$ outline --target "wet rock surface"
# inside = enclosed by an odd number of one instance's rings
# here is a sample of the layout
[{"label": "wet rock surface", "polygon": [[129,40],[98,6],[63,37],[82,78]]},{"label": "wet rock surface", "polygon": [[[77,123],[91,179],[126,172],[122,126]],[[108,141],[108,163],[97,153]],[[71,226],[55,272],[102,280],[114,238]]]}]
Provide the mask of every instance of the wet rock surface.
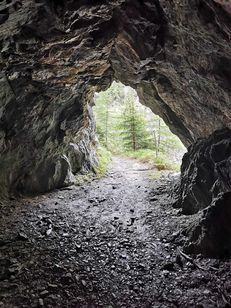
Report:
[{"label": "wet rock surface", "polygon": [[231,56],[229,2],[208,0],[156,1],[146,0],[74,1],[35,0],[11,1],[2,0],[0,4],[0,135],[0,197],[5,197],[16,193],[42,192],[73,183],[73,174],[91,169],[96,165],[95,152],[95,126],[91,109],[94,92],[106,89],[114,78],[136,89],[142,103],[150,107],[152,111],[161,116],[171,129],[188,146],[199,138],[208,136],[216,130],[230,126],[230,54]]},{"label": "wet rock surface", "polygon": [[199,212],[200,219],[194,221],[189,228],[190,243],[186,250],[192,253],[201,253],[206,256],[221,257],[227,256],[231,254],[231,239],[230,220],[231,214],[230,207],[231,201],[230,197],[231,187],[231,131],[228,129],[216,131],[207,139],[203,139],[190,146],[182,161],[181,174],[181,179],[177,186],[176,201],[173,206],[182,209],[182,213],[187,215]]},{"label": "wet rock surface", "polygon": [[184,249],[190,253],[201,253],[205,256],[211,257],[227,257],[231,255],[231,226],[230,228],[231,211],[230,207],[231,201],[231,192],[227,192],[225,193],[220,193],[217,198],[214,198],[212,204],[208,208],[203,211],[202,216],[197,222],[196,226],[192,228],[191,232],[189,232],[190,236],[190,244]]},{"label": "wet rock surface", "polygon": [[181,170],[181,180],[178,200],[175,205],[177,207],[181,207],[184,214],[192,214],[197,212],[210,205],[213,199],[217,197],[219,193],[231,191],[231,131],[228,129],[217,131],[208,138],[200,140],[188,148],[188,152],[184,155]]},{"label": "wet rock surface", "polygon": [[179,210],[172,208],[170,192],[177,178],[172,175],[159,181],[149,180],[149,174],[154,170],[149,170],[149,166],[115,157],[109,174],[106,178],[94,181],[83,187],[72,186],[70,190],[60,190],[34,198],[27,198],[20,201],[11,201],[10,206],[1,202],[0,237],[0,307],[133,307],[229,307],[231,290],[230,279],[230,262],[199,258],[195,259],[181,253],[185,239],[183,230],[190,220],[196,217],[179,215]]}]

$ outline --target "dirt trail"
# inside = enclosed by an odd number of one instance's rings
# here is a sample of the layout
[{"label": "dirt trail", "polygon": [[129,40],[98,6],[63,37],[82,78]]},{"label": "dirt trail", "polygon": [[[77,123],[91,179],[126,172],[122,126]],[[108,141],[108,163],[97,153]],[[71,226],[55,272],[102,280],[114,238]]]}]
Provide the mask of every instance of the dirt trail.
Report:
[{"label": "dirt trail", "polygon": [[170,194],[175,178],[166,178],[159,181],[150,180],[149,176],[152,171],[149,166],[130,159],[114,158],[108,176],[102,179],[93,181],[85,186],[73,187],[69,190],[59,190],[36,198],[13,201],[0,207],[1,216],[0,223],[0,307],[111,307],[154,307],[226,307],[229,300],[228,294],[231,290],[229,267],[229,262],[222,262],[214,260],[197,260],[206,270],[199,269],[179,255],[178,248],[182,249],[183,239],[181,231],[189,217],[180,216],[178,210],[172,208]]}]

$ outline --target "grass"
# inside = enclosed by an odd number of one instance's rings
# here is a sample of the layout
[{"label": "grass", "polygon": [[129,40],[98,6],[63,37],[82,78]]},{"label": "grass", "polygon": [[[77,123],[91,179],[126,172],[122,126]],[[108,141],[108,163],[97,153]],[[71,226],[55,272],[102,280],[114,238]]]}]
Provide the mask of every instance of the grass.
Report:
[{"label": "grass", "polygon": [[109,164],[111,161],[111,152],[107,150],[104,146],[99,146],[97,152],[99,163],[97,167],[95,169],[95,174],[93,171],[86,174],[78,174],[76,177],[76,184],[74,185],[81,186],[85,184],[88,183],[97,178],[98,179],[103,177],[107,174],[109,166]]},{"label": "grass", "polygon": [[86,174],[78,174],[76,177],[76,181],[75,185],[77,186],[81,186],[90,182],[94,179],[95,175],[91,172],[90,172]]},{"label": "grass", "polygon": [[166,177],[170,174],[172,170],[163,170],[159,171],[157,170],[153,170],[152,173],[149,174],[148,178],[151,180],[158,180],[163,177]]},{"label": "grass", "polygon": [[[132,151],[128,151],[124,152],[121,156],[133,158],[138,160],[142,162],[149,163],[149,164],[155,166],[158,171],[155,176],[157,178],[165,174],[167,170],[170,171],[179,172],[180,170],[180,162],[179,164],[175,164],[169,161],[161,152],[158,158],[155,157],[155,154],[153,150],[147,149],[140,149],[142,150]],[[99,165],[96,169],[96,174],[97,178],[99,178],[103,177],[107,174],[110,162],[111,162],[112,155],[110,151],[105,148],[104,146],[100,145],[97,152],[99,161]]]},{"label": "grass", "polygon": [[142,150],[132,151],[128,151],[124,152],[124,156],[137,159],[143,162],[151,162],[153,163],[154,156],[154,152],[152,150],[146,149],[140,149]]},{"label": "grass", "polygon": [[125,156],[136,159],[142,162],[149,163],[152,165],[153,165],[159,170],[157,171],[170,170],[177,172],[181,171],[180,170],[180,163],[174,163],[170,162],[168,158],[166,158],[166,156],[161,153],[160,153],[158,158],[155,157],[155,153],[153,150],[147,149],[140,149],[142,150],[132,151],[128,151],[123,154]]},{"label": "grass", "polygon": [[[168,175],[168,171],[180,172],[180,164],[176,164],[170,163],[162,153],[157,159],[153,150],[147,149],[143,149],[135,151],[128,151],[118,154],[121,156],[132,158],[151,165],[157,169],[155,172],[154,169],[152,175],[150,175],[150,179],[158,179],[162,176]],[[100,145],[97,152],[99,161],[99,164],[95,171],[96,171],[96,178],[101,178],[107,175],[112,156],[111,152],[104,147],[105,146]],[[95,179],[95,175],[91,172],[90,174],[78,175],[76,185],[82,185]]]},{"label": "grass", "polygon": [[98,154],[99,164],[97,168],[96,169],[96,173],[98,178],[104,177],[107,174],[110,162],[111,162],[111,152],[106,149],[105,147],[101,146],[99,146],[97,153]]}]

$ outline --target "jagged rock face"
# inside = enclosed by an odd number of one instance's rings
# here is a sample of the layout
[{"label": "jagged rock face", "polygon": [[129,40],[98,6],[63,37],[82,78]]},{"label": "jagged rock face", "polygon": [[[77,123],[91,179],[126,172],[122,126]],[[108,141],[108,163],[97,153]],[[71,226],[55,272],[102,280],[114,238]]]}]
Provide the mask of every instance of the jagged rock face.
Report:
[{"label": "jagged rock face", "polygon": [[231,14],[231,1],[229,0],[216,0],[214,1],[222,5],[226,11],[230,14]]},{"label": "jagged rock face", "polygon": [[199,218],[195,219],[193,225],[189,227],[189,240],[186,244],[185,248],[186,252],[193,253],[201,253],[206,256],[213,257],[222,257],[231,255],[231,224],[230,226],[231,214],[231,130],[225,129],[213,133],[209,138],[199,140],[189,147],[188,153],[186,153],[183,159],[181,171],[181,182],[179,188],[177,201],[175,207],[182,207],[182,214],[194,214],[198,212]]},{"label": "jagged rock face", "polygon": [[94,92],[106,89],[115,78],[136,89],[142,102],[162,117],[174,133],[176,133],[187,146],[200,137],[207,137],[216,130],[227,127],[231,128],[230,113],[230,101],[231,91],[229,86],[231,76],[230,15],[221,5],[210,0],[159,1],[155,0],[112,0],[107,2],[98,0],[67,1],[59,0],[39,0],[9,1],[3,0],[0,4],[0,43],[1,53],[0,64],[1,68],[0,83],[0,161],[1,171],[0,178],[1,194],[6,195],[17,190],[27,192],[40,192],[52,189],[73,181],[73,174],[83,170],[90,170],[95,164],[95,127],[91,109]]},{"label": "jagged rock face", "polygon": [[184,214],[193,214],[210,205],[213,199],[217,197],[220,192],[227,192],[231,190],[231,132],[228,128],[224,130],[217,131],[208,138],[200,140],[189,147],[188,151],[183,158],[181,170],[181,181],[178,201],[175,204],[176,207],[181,207]]},{"label": "jagged rock face", "polygon": [[203,211],[202,216],[192,229],[190,233],[190,241],[185,247],[185,252],[197,254],[200,253],[208,257],[227,257],[231,255],[231,227],[230,223],[231,217],[231,191],[224,193],[220,193],[218,197],[214,199],[210,207],[209,207]]}]

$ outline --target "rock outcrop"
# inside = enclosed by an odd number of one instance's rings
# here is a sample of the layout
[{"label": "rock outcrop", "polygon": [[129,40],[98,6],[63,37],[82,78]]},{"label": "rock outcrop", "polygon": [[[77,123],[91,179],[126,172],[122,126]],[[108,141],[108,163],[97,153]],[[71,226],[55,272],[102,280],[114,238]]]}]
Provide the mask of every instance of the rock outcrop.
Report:
[{"label": "rock outcrop", "polygon": [[188,148],[188,152],[184,155],[181,170],[181,181],[178,200],[175,205],[177,207],[181,207],[183,214],[193,214],[207,207],[211,204],[213,199],[217,197],[222,192],[227,192],[231,191],[231,130],[227,129],[217,131],[208,138],[199,140]]},{"label": "rock outcrop", "polygon": [[[95,149],[95,124],[91,108],[95,91],[105,90],[113,80],[118,80],[136,89],[142,103],[150,107],[153,112],[161,116],[173,132],[188,146],[196,142],[198,138],[207,138],[217,130],[222,130],[228,137],[231,126],[230,96],[231,64],[231,19],[227,2],[207,0],[182,0],[178,1],[154,0],[79,0],[39,0],[9,1],[5,0],[0,2],[0,68],[0,162],[1,170],[0,177],[1,197],[8,196],[17,192],[44,192],[73,182],[76,173],[93,169],[96,164]],[[185,157],[183,168],[182,205],[185,213],[192,213],[209,205],[213,197],[218,197],[220,192],[226,190],[215,183],[220,176],[224,179],[226,175],[226,164],[230,165],[228,158],[230,144],[220,143],[220,132],[211,137],[203,149],[210,151],[201,153],[200,142],[190,149],[189,154]],[[218,156],[220,146],[226,152],[225,160]],[[190,171],[190,166],[200,169]],[[195,182],[191,183],[192,176]]]},{"label": "rock outcrop", "polygon": [[181,169],[181,182],[177,190],[177,201],[174,206],[182,209],[182,213],[187,215],[198,213],[199,217],[195,219],[192,226],[189,227],[189,240],[186,244],[185,248],[188,253],[201,253],[206,256],[213,257],[223,257],[231,255],[231,229],[230,225],[231,215],[231,130],[227,129],[214,132],[209,138],[199,140],[188,148],[188,152],[184,156]]},{"label": "rock outcrop", "polygon": [[225,10],[230,14],[231,14],[231,1],[229,0],[216,0],[214,1],[222,5]]},{"label": "rock outcrop", "polygon": [[224,193],[220,193],[217,198],[214,198],[212,204],[202,212],[202,216],[199,220],[195,222],[191,229],[189,233],[190,238],[189,242],[185,246],[186,252],[196,254],[200,253],[208,257],[215,257],[220,258],[229,257],[231,254],[231,227],[230,223],[231,217],[231,191]]}]

